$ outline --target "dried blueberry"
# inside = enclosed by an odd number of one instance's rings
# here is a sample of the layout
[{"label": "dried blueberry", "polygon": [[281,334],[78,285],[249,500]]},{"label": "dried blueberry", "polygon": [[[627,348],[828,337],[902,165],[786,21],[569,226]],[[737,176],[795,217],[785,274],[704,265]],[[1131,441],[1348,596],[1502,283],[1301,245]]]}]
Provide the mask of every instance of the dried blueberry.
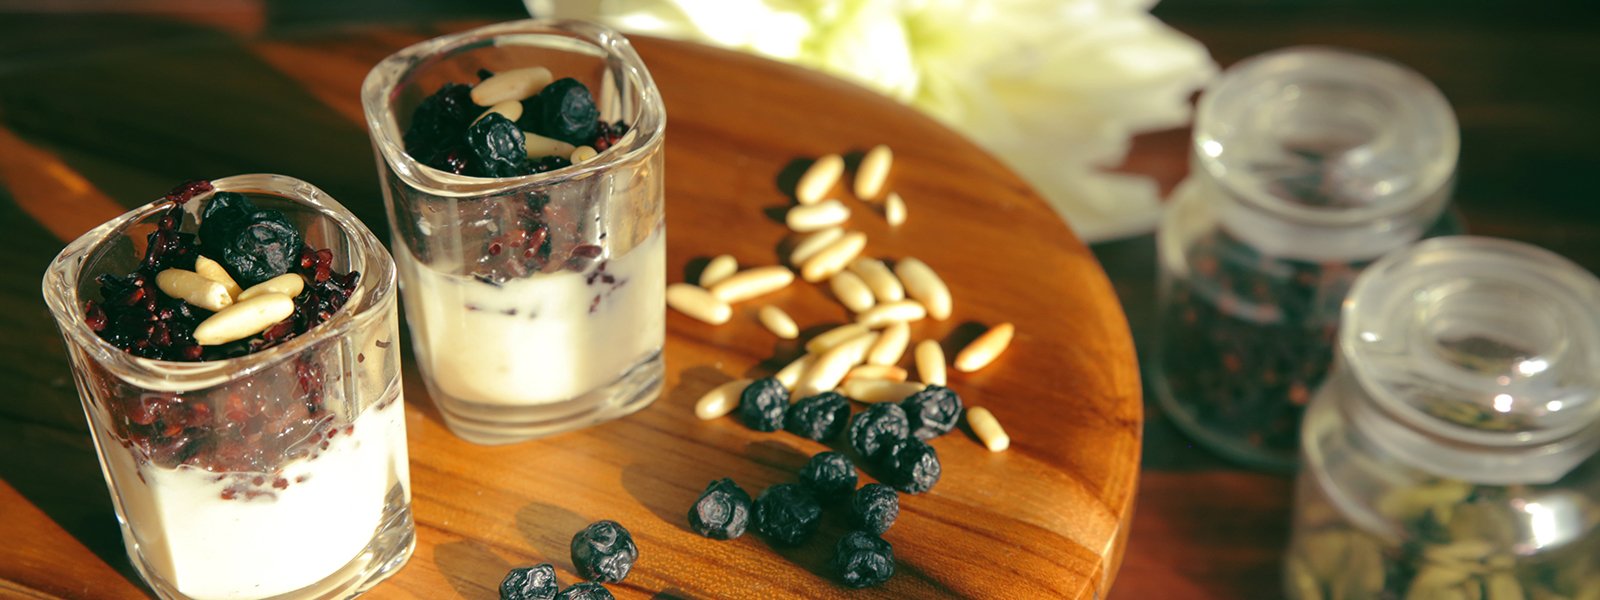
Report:
[{"label": "dried blueberry", "polygon": [[776,378],[768,377],[753,382],[743,390],[738,410],[739,417],[746,426],[756,431],[769,432],[783,427],[785,411],[789,405],[789,392]]},{"label": "dried blueberry", "polygon": [[469,169],[469,175],[481,177],[513,177],[522,175],[526,173],[527,153],[523,133],[516,123],[498,113],[490,113],[467,129],[467,147],[473,157]]},{"label": "dried blueberry", "polygon": [[202,251],[209,256],[219,256],[224,240],[231,238],[233,233],[243,228],[252,214],[259,209],[244,195],[232,192],[217,192],[207,202],[200,214],[198,233]]},{"label": "dried blueberry", "polygon": [[746,531],[750,517],[751,497],[731,479],[724,478],[711,482],[688,513],[688,520],[692,530],[704,537],[723,540],[738,538]]},{"label": "dried blueberry", "polygon": [[571,557],[578,573],[586,579],[603,582],[618,582],[627,576],[638,556],[638,551],[628,531],[615,521],[603,520],[590,525],[576,534],[571,541]]},{"label": "dried blueberry", "polygon": [[895,559],[890,544],[872,533],[858,531],[854,531],[845,535],[837,544],[833,564],[841,582],[846,586],[852,588],[861,588],[881,585],[893,576]]},{"label": "dried blueberry", "polygon": [[602,584],[587,582],[580,582],[562,591],[556,596],[556,600],[614,600],[614,596]]},{"label": "dried blueberry", "polygon": [[913,437],[891,443],[885,447],[877,459],[877,465],[883,474],[881,478],[902,492],[918,494],[928,491],[937,483],[941,474],[941,466],[936,451],[929,445]]},{"label": "dried blueberry", "polygon": [[296,227],[279,210],[259,209],[250,214],[239,228],[220,231],[221,239],[202,239],[204,245],[216,249],[207,253],[229,270],[241,286],[248,287],[288,272],[290,268],[297,264],[302,244],[302,236]]},{"label": "dried blueberry", "polygon": [[928,385],[926,388],[904,399],[900,404],[907,415],[913,436],[920,440],[928,440],[944,435],[956,427],[961,417],[963,404],[961,398],[951,389],[937,385]]},{"label": "dried blueberry", "polygon": [[898,496],[891,486],[881,483],[869,483],[857,490],[851,499],[851,520],[854,527],[879,535],[887,531],[897,518],[899,513]]},{"label": "dried blueberry", "polygon": [[858,478],[855,467],[845,455],[839,452],[827,451],[813,456],[799,472],[801,483],[807,486],[821,499],[838,499],[849,495],[855,488]]},{"label": "dried blueberry", "polygon": [[403,138],[406,151],[418,160],[433,166],[435,156],[443,154],[448,147],[456,145],[461,133],[482,109],[471,101],[471,87],[463,84],[451,83],[443,86],[435,93],[422,101],[413,112],[411,120]]},{"label": "dried blueberry", "polygon": [[531,567],[512,569],[506,576],[499,587],[501,600],[553,600],[557,595],[559,588],[554,567],[547,563]]},{"label": "dried blueberry", "polygon": [[798,545],[815,533],[820,525],[821,506],[811,491],[798,484],[787,483],[774,485],[764,490],[755,501],[752,513],[754,528],[776,545]]},{"label": "dried blueberry", "polygon": [[576,145],[586,145],[595,138],[599,114],[590,91],[580,82],[571,78],[562,78],[551,83],[534,96],[524,101],[524,112],[519,122],[521,126],[534,133]]},{"label": "dried blueberry", "polygon": [[850,412],[849,399],[835,392],[825,392],[801,400],[788,408],[784,418],[784,429],[796,435],[818,441],[826,441],[834,438],[847,427]]},{"label": "dried blueberry", "polygon": [[870,460],[875,460],[879,451],[890,443],[907,438],[910,430],[908,419],[904,411],[899,405],[892,403],[881,403],[873,405],[857,415],[850,425],[850,441],[854,449],[862,456]]}]

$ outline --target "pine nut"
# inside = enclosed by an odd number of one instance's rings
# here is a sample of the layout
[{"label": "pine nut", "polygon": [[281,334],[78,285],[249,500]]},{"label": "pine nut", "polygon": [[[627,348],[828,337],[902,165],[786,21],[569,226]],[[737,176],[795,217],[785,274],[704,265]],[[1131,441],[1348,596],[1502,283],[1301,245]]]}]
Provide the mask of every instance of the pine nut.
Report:
[{"label": "pine nut", "polygon": [[973,431],[991,452],[1001,452],[1006,450],[1010,443],[1010,438],[990,411],[983,407],[970,407],[966,410],[967,420],[969,425]]},{"label": "pine nut", "polygon": [[905,223],[907,216],[907,210],[906,205],[902,197],[896,192],[890,192],[884,202],[884,209],[885,219],[888,225],[893,228],[897,228]]},{"label": "pine nut", "polygon": [[883,262],[877,259],[868,257],[857,258],[848,268],[857,274],[869,287],[879,302],[890,302],[905,299],[905,292],[901,283]]},{"label": "pine nut", "polygon": [[836,298],[850,310],[857,313],[871,309],[875,304],[875,299],[871,290],[859,276],[849,271],[841,271],[833,276],[830,280],[830,287]]},{"label": "pine nut", "polygon": [[850,323],[833,328],[816,336],[806,344],[806,351],[815,354],[820,354],[838,345],[843,342],[868,332],[867,328],[858,324]]},{"label": "pine nut", "polygon": [[898,402],[924,389],[925,385],[913,382],[900,382],[881,380],[858,379],[844,383],[840,392],[848,398],[864,403]]},{"label": "pine nut", "polygon": [[772,305],[765,305],[759,311],[758,316],[761,323],[776,336],[782,339],[794,339],[798,337],[799,332],[797,324],[790,316],[779,307]]},{"label": "pine nut", "polygon": [[799,266],[823,249],[837,240],[845,233],[841,227],[831,227],[811,233],[801,240],[794,246],[789,255],[790,265]]},{"label": "pine nut", "polygon": [[572,144],[559,140],[524,131],[525,149],[529,157],[562,156],[570,156],[576,149]]},{"label": "pine nut", "polygon": [[523,113],[523,107],[521,102],[516,100],[509,100],[495,104],[478,116],[472,123],[475,124],[487,116],[492,113],[498,113],[513,122],[517,121]]},{"label": "pine nut", "polygon": [[219,311],[235,302],[224,285],[191,271],[179,269],[167,269],[157,274],[156,281],[159,289],[168,296],[182,300],[192,305],[211,311]]},{"label": "pine nut", "polygon": [[737,379],[725,383],[712,389],[699,399],[695,406],[695,415],[702,420],[711,420],[728,415],[738,407],[743,390],[752,382],[748,379]]},{"label": "pine nut", "polygon": [[302,276],[294,273],[286,273],[255,285],[239,294],[236,300],[241,301],[267,293],[279,293],[294,298],[298,296],[303,291],[305,283]]},{"label": "pine nut", "polygon": [[765,266],[748,269],[731,275],[711,286],[710,292],[720,300],[730,303],[746,300],[780,290],[794,281],[794,273],[784,266]]},{"label": "pine nut", "polygon": [[862,364],[852,368],[845,376],[845,382],[864,379],[869,380],[881,380],[899,382],[907,381],[909,374],[905,369],[895,365]]},{"label": "pine nut", "polygon": [[913,300],[902,300],[882,304],[860,314],[857,319],[858,324],[874,329],[885,326],[893,322],[905,322],[921,320],[927,316],[927,309],[920,303]]},{"label": "pine nut", "polygon": [[838,200],[829,200],[821,202],[792,207],[786,214],[785,219],[786,225],[793,231],[803,233],[816,231],[830,227],[841,225],[849,219],[851,213],[850,209]]},{"label": "pine nut", "polygon": [[878,337],[877,333],[863,333],[822,353],[799,380],[796,385],[793,395],[799,398],[807,397],[836,388],[851,368],[862,362],[867,350]]},{"label": "pine nut", "polygon": [[898,363],[906,350],[909,340],[909,325],[904,322],[894,322],[883,330],[877,342],[869,349],[867,361],[869,364],[882,365],[893,365]]},{"label": "pine nut", "polygon": [[294,301],[288,296],[276,293],[267,293],[229,305],[200,323],[196,328],[193,335],[197,343],[205,346],[222,344],[246,338],[261,332],[292,315],[294,311]]},{"label": "pine nut", "polygon": [[810,258],[801,267],[802,277],[809,282],[818,282],[828,278],[842,270],[864,250],[867,239],[864,233],[852,231],[845,234]]},{"label": "pine nut", "polygon": [[[774,376],[785,388],[793,390],[802,374],[806,372],[815,361],[817,354],[807,353],[792,361],[777,372]],[[792,398],[793,401],[799,398]]]},{"label": "pine nut", "polygon": [[573,150],[569,160],[573,164],[580,164],[596,157],[598,153],[593,147],[585,145],[586,146],[579,146]]},{"label": "pine nut", "polygon": [[842,176],[845,164],[842,157],[836,154],[829,154],[816,160],[799,179],[796,186],[796,198],[802,204],[812,204],[819,201],[832,189]]},{"label": "pine nut", "polygon": [[914,357],[919,378],[922,382],[933,385],[945,386],[947,382],[944,353],[939,343],[933,340],[923,340],[916,346]]},{"label": "pine nut", "polygon": [[700,286],[707,289],[738,271],[738,262],[732,255],[724,254],[711,259],[701,273],[699,279]]},{"label": "pine nut", "polygon": [[519,101],[532,96],[540,91],[553,80],[553,74],[545,67],[530,67],[502,71],[477,84],[471,91],[471,98],[475,104],[485,107],[493,106],[506,101]]},{"label": "pine nut", "polygon": [[1008,322],[997,325],[975,339],[959,352],[955,358],[954,365],[957,370],[964,372],[971,372],[979,370],[994,361],[1008,346],[1014,335],[1014,325]]},{"label": "pine nut", "polygon": [[937,320],[945,320],[950,316],[952,309],[952,302],[949,289],[939,276],[925,263],[913,257],[905,257],[897,262],[895,271],[902,283],[908,296],[922,303],[927,309],[928,315]]},{"label": "pine nut", "polygon": [[675,283],[667,287],[665,297],[667,305],[691,317],[713,325],[719,325],[727,322],[731,316],[731,307],[727,304],[702,288],[685,283]]},{"label": "pine nut", "polygon": [[197,256],[195,272],[203,277],[222,284],[232,298],[237,300],[242,289],[220,263],[203,256]]},{"label": "pine nut", "polygon": [[863,200],[875,199],[881,194],[889,172],[893,157],[892,152],[889,147],[880,144],[868,151],[864,156],[858,168],[855,180],[854,191],[857,198]]}]

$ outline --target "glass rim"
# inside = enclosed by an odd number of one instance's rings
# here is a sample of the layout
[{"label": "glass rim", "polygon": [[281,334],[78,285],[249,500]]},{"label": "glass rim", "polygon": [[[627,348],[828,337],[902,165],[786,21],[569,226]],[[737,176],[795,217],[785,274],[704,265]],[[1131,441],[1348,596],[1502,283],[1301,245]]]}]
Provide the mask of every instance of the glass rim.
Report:
[{"label": "glass rim", "polygon": [[211,180],[215,190],[270,195],[313,208],[336,225],[353,251],[348,257],[352,269],[361,271],[360,280],[349,301],[329,318],[306,333],[276,346],[243,356],[195,362],[170,361],[138,357],[115,346],[98,336],[82,318],[84,300],[77,285],[86,259],[126,233],[127,228],[171,207],[160,200],[137,207],[92,229],[68,244],[49,264],[43,282],[43,294],[51,312],[68,343],[76,345],[119,378],[152,390],[181,392],[209,387],[248,376],[294,357],[310,347],[370,324],[392,305],[396,286],[396,270],[392,259],[373,233],[350,211],[319,188],[298,178],[273,174],[243,174]]},{"label": "glass rim", "polygon": [[[405,183],[431,196],[469,200],[522,186],[557,183],[582,178],[621,165],[644,160],[663,143],[666,119],[663,103],[652,76],[625,36],[610,27],[587,21],[564,19],[527,19],[487,25],[422,41],[388,56],[371,69],[362,84],[361,98],[367,127],[378,154]],[[617,58],[640,93],[637,119],[629,125],[629,131],[608,150],[583,163],[548,172],[504,178],[469,177],[446,172],[427,166],[408,154],[400,141],[403,137],[392,104],[398,84],[407,74],[439,57],[494,42],[507,36],[556,35],[590,44],[601,53],[602,58]]]}]

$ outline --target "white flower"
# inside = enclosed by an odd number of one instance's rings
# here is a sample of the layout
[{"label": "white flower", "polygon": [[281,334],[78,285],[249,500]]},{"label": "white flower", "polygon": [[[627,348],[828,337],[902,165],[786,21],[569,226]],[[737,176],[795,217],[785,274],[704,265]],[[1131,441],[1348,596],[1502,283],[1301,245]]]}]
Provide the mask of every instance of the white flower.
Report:
[{"label": "white flower", "polygon": [[1156,185],[1145,178],[1105,172],[1124,161],[1132,134],[1182,125],[1189,117],[1189,96],[1217,70],[1202,46],[1156,20],[1147,12],[1155,0],[525,0],[534,15],[597,18],[626,31],[705,42],[816,68],[854,81],[924,110],[977,141],[1029,180],[1086,241],[1149,231],[1160,213]]}]

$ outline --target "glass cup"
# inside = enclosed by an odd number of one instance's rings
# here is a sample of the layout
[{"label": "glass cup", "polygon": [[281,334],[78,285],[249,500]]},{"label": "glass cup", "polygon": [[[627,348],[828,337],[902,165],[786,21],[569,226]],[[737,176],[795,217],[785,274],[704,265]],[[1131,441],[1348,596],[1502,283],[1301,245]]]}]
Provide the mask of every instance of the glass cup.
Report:
[{"label": "glass cup", "polygon": [[[419,43],[380,62],[363,83],[363,101],[385,197],[414,350],[429,391],[450,429],[464,439],[483,444],[508,443],[586,426],[638,411],[659,396],[663,373],[665,259],[662,144],[665,118],[659,92],[626,38],[605,27],[585,22],[528,20],[492,25]],[[603,123],[625,122],[628,132],[592,159],[555,171],[506,179],[469,177],[429,168],[406,153],[402,138],[417,104],[447,83],[474,83],[481,68],[496,72],[534,66],[547,67],[556,78],[573,77],[593,90]]]},{"label": "glass cup", "polygon": [[[153,202],[94,229],[68,245],[46,271],[42,290],[65,340],[80,396],[132,563],[160,598],[344,598],[374,586],[405,563],[414,548],[403,404],[401,396],[394,263],[372,233],[341,205],[309,183],[278,175],[242,175],[213,181],[216,190],[243,193],[259,206],[279,210],[303,232],[306,245],[332,250],[335,271],[360,271],[359,283],[343,308],[305,334],[251,355],[203,362],[171,362],[136,357],[99,338],[85,321],[85,302],[101,300],[96,277],[134,272],[147,239],[171,204]],[[204,200],[185,204],[189,231]]]}]

